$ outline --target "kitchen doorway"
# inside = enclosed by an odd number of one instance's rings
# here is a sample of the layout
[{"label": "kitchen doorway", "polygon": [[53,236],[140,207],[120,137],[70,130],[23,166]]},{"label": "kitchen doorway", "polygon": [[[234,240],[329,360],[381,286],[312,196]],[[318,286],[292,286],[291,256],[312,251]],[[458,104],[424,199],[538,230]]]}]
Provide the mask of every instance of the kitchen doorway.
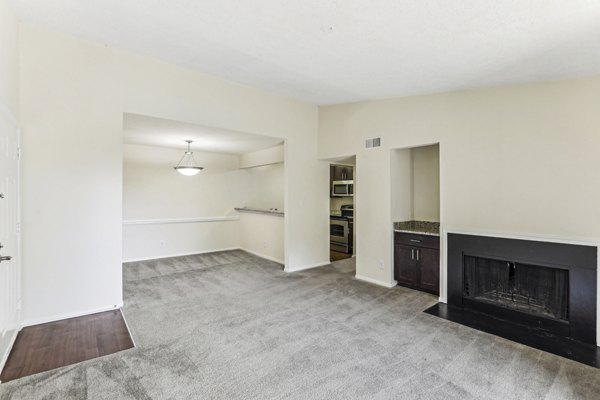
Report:
[{"label": "kitchen doorway", "polygon": [[328,190],[330,199],[330,261],[332,262],[349,259],[355,256],[355,226],[354,222],[355,212],[354,202],[355,184],[356,156],[333,160],[330,164],[330,173],[329,186]]}]

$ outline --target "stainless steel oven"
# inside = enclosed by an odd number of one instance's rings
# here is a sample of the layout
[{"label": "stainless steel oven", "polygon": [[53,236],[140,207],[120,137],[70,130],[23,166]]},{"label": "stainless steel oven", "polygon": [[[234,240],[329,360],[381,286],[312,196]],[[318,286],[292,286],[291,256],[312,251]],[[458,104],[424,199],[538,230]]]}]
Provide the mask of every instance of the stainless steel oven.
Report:
[{"label": "stainless steel oven", "polygon": [[339,252],[348,253],[350,249],[350,235],[349,222],[347,217],[330,216],[330,249]]}]

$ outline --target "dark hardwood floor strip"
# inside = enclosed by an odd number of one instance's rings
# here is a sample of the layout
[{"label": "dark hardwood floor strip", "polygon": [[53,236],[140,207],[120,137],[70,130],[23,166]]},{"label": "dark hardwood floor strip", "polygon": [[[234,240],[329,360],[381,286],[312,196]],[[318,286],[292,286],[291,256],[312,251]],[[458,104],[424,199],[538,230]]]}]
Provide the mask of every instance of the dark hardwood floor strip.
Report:
[{"label": "dark hardwood floor strip", "polygon": [[5,366],[0,376],[0,381],[5,382],[38,373],[125,350],[134,347],[132,340],[120,310],[115,310],[95,314],[27,327],[19,333]]},{"label": "dark hardwood floor strip", "polygon": [[331,262],[349,258],[353,257],[352,256],[352,254],[348,254],[331,250],[330,251],[330,260]]}]

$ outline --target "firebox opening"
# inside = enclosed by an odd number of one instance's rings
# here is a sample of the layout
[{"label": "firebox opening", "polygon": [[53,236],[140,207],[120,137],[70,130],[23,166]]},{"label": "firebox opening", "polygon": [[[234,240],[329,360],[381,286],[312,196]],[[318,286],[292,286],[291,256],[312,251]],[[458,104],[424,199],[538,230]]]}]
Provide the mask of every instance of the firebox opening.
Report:
[{"label": "firebox opening", "polygon": [[463,298],[520,312],[563,322],[569,322],[569,274],[568,270],[488,258],[464,255],[464,269]]}]

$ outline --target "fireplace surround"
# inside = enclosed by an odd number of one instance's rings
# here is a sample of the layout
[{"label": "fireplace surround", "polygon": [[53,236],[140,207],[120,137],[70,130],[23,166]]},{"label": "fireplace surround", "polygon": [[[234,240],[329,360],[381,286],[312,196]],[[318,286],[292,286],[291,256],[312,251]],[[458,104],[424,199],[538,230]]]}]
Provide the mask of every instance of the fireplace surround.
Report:
[{"label": "fireplace surround", "polygon": [[496,237],[448,233],[447,239],[447,305],[438,304],[426,312],[439,316],[534,347],[592,365],[600,367],[600,353],[596,346],[597,310],[597,246],[591,246]]}]

